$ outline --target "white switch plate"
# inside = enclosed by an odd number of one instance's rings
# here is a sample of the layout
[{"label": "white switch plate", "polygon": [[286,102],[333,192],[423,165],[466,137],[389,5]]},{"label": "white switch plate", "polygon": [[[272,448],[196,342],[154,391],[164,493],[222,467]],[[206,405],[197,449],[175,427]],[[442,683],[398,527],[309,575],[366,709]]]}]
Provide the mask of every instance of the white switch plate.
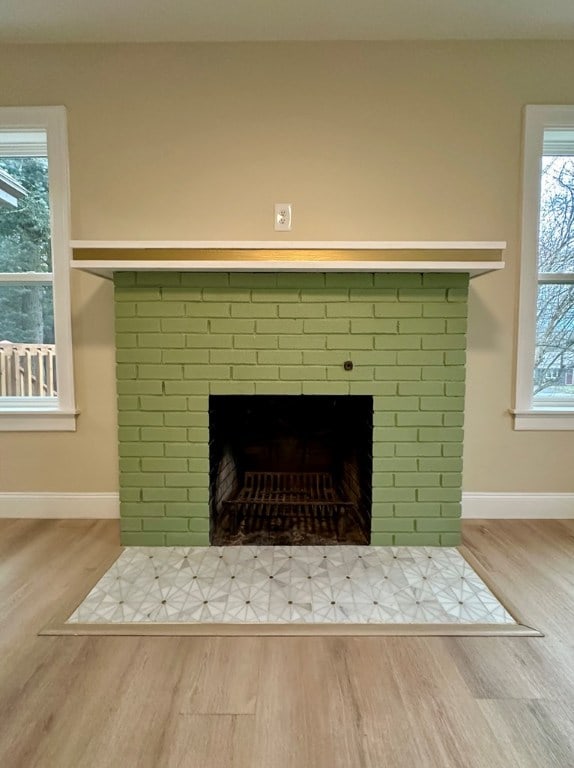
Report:
[{"label": "white switch plate", "polygon": [[291,203],[276,203],[274,207],[274,229],[277,231],[290,231],[292,228],[292,207]]}]

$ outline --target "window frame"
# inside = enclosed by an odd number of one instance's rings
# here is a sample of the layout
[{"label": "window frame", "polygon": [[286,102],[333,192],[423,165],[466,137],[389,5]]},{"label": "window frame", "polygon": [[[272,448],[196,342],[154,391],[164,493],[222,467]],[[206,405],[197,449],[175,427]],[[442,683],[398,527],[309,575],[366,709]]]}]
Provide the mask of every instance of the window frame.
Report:
[{"label": "window frame", "polygon": [[521,244],[520,291],[519,303],[515,405],[511,412],[514,417],[514,429],[519,430],[574,430],[574,401],[571,408],[561,403],[554,406],[548,403],[536,403],[533,398],[532,386],[535,360],[537,302],[538,286],[541,282],[538,270],[538,246],[541,187],[540,183],[545,129],[574,127],[574,106],[553,106],[530,105],[525,107],[524,117]]},{"label": "window frame", "polygon": [[[0,129],[41,130],[46,132],[47,146],[51,233],[52,268],[51,279],[45,280],[53,286],[54,323],[58,384],[58,394],[56,398],[28,397],[0,397],[0,431],[75,431],[77,411],[75,405],[71,316],[70,283],[70,206],[66,108],[61,106],[43,107],[0,107]],[[8,277],[0,283],[4,285],[16,282],[12,277]]]}]

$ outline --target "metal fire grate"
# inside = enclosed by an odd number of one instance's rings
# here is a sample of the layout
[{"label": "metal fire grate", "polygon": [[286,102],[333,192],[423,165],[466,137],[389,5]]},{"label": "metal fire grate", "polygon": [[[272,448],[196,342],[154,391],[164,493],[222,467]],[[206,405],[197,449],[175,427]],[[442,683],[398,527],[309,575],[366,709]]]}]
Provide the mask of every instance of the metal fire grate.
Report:
[{"label": "metal fire grate", "polygon": [[288,513],[292,507],[296,511],[300,511],[299,507],[332,507],[336,510],[342,507],[354,507],[352,503],[339,498],[333,486],[332,477],[327,473],[289,473],[267,472],[246,472],[244,485],[234,500],[229,500],[224,504],[235,505],[283,506],[284,513]]},{"label": "metal fire grate", "polygon": [[354,503],[341,499],[333,485],[332,477],[327,473],[246,472],[244,485],[234,499],[223,502],[224,509],[234,515],[238,524],[247,516],[273,516],[279,514],[283,517],[294,517],[308,516],[332,518],[334,522],[340,521],[341,513],[355,509]]}]

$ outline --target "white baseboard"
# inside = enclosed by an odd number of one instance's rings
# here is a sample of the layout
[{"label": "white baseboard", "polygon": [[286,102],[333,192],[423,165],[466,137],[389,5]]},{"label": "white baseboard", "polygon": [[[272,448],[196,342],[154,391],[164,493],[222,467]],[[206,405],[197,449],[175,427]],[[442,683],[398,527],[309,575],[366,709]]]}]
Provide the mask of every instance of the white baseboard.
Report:
[{"label": "white baseboard", "polygon": [[496,493],[486,492],[482,493],[462,492],[462,517],[466,519],[570,519],[574,518],[574,493]]},{"label": "white baseboard", "polygon": [[[111,519],[119,517],[119,495],[114,493],[30,493],[6,492],[0,494],[0,518],[73,519]],[[464,492],[462,496],[462,517],[466,519],[574,519],[574,493],[518,493]]]},{"label": "white baseboard", "polygon": [[0,518],[15,518],[64,519],[71,518],[90,519],[119,518],[119,493],[33,493],[6,492],[0,494]]}]

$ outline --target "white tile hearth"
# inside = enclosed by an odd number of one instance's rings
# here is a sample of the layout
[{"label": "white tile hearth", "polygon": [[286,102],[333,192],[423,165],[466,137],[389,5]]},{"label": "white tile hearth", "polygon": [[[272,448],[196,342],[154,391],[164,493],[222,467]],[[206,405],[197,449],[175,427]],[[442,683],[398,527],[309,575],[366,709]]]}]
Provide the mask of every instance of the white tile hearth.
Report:
[{"label": "white tile hearth", "polygon": [[183,623],[318,624],[517,624],[458,551],[454,548],[346,546],[301,546],[260,546],[191,548],[177,547],[130,547],[125,550],[68,619],[67,624]]}]

